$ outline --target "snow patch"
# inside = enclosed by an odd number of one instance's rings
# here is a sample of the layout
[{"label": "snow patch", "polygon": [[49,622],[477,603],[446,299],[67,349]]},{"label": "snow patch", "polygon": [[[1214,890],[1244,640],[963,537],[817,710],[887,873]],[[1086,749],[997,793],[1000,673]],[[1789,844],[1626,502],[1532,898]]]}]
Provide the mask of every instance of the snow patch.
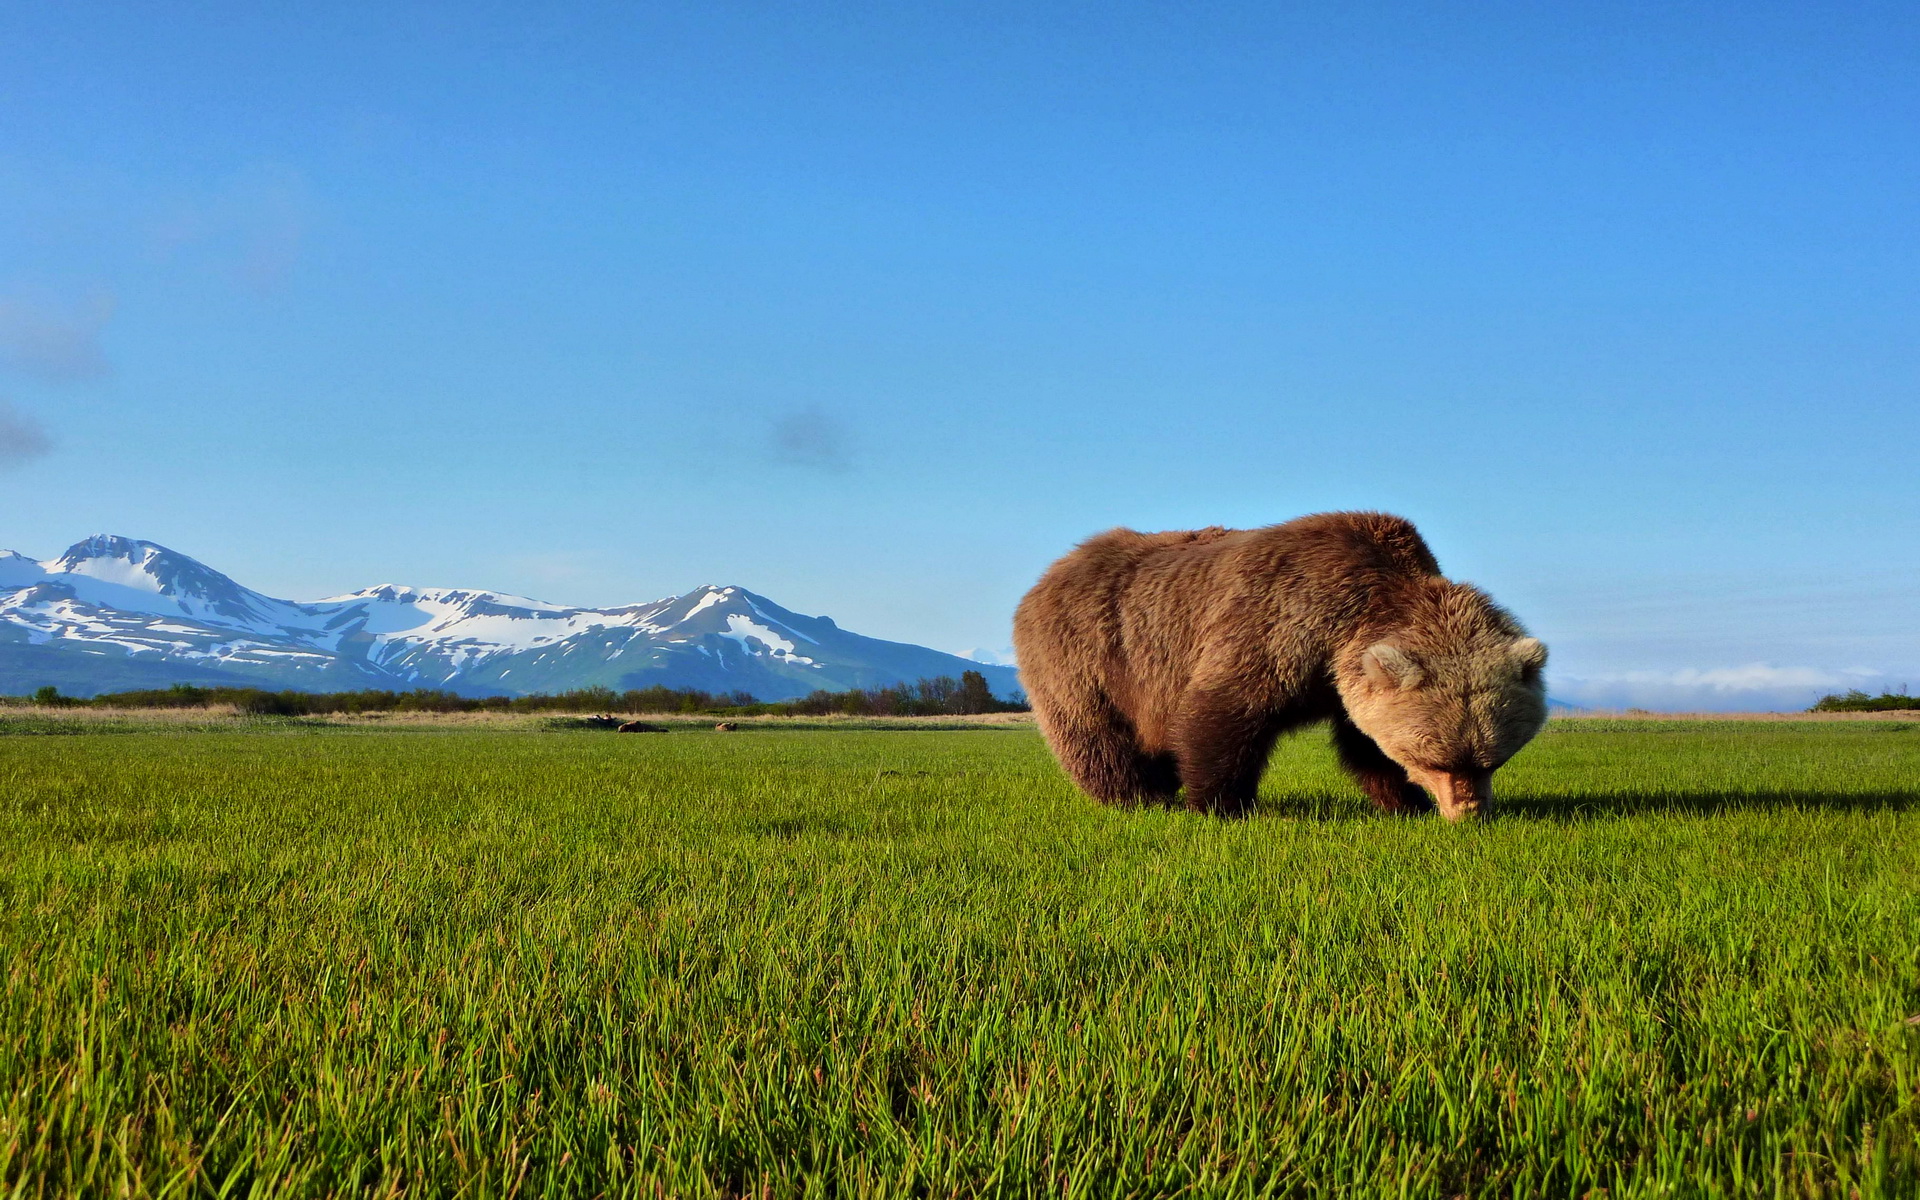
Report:
[{"label": "snow patch", "polygon": [[796,644],[766,627],[741,614],[729,614],[727,619],[729,628],[718,635],[735,641],[751,653],[749,641],[756,640],[764,644],[772,657],[795,663],[811,664],[813,659],[795,654]]},{"label": "snow patch", "polygon": [[43,581],[47,577],[44,568],[37,562],[17,553],[6,551],[0,553],[0,588],[19,588]]},{"label": "snow patch", "polygon": [[818,645],[817,640],[798,630],[770,616],[750,598],[746,601],[753,612],[763,620],[775,625],[812,644]]},{"label": "snow patch", "polygon": [[62,573],[83,576],[135,590],[155,594],[162,594],[164,590],[159,580],[145,568],[146,555],[140,563],[117,557],[101,557],[87,558],[65,569]]},{"label": "snow patch", "polygon": [[690,620],[696,615],[711,606],[720,603],[725,597],[725,592],[709,590],[676,624]]}]

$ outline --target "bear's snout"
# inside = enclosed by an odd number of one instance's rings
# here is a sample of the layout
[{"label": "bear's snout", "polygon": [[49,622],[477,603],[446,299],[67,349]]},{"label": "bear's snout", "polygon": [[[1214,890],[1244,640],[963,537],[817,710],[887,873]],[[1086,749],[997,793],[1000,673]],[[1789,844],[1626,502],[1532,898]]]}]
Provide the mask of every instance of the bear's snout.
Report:
[{"label": "bear's snout", "polygon": [[1468,819],[1490,817],[1492,808],[1491,772],[1482,771],[1468,772],[1411,770],[1408,772],[1418,784],[1431,795],[1441,816],[1449,822],[1457,822]]}]

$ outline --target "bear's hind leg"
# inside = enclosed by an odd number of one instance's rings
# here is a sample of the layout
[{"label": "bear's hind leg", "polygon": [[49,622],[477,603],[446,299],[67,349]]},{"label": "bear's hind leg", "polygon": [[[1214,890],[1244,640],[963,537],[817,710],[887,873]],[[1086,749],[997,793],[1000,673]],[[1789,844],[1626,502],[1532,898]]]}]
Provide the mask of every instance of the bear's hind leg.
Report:
[{"label": "bear's hind leg", "polygon": [[1109,705],[1095,706],[1090,719],[1063,720],[1042,715],[1042,730],[1062,767],[1081,789],[1097,800],[1113,805],[1129,805],[1140,802],[1168,803],[1178,789],[1179,781],[1170,759],[1142,754],[1130,723]]},{"label": "bear's hind leg", "polygon": [[1416,784],[1412,783],[1405,769],[1384,754],[1376,744],[1343,715],[1336,715],[1332,722],[1333,743],[1341,763],[1361,789],[1381,812],[1398,815],[1415,815],[1431,811],[1434,805],[1431,797]]}]

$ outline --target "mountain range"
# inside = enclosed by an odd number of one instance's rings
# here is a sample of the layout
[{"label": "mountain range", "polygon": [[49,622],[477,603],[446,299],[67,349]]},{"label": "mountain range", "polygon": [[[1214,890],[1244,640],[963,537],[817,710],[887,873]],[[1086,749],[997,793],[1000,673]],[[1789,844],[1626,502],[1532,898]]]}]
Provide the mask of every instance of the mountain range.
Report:
[{"label": "mountain range", "polygon": [[253,591],[186,555],[151,542],[100,534],[45,562],[0,550],[0,694],[22,694],[49,684],[72,696],[188,683],[315,691],[434,688],[474,695],[549,693],[594,686],[625,690],[655,686],[749,693],[762,700],[792,699],[817,690],[872,688],[977,669],[1000,696],[1019,692],[1014,669],[842,630],[828,617],[799,615],[739,586],[704,586],[680,596],[614,608],[574,608],[491,591],[382,585],[312,602],[283,601]]}]

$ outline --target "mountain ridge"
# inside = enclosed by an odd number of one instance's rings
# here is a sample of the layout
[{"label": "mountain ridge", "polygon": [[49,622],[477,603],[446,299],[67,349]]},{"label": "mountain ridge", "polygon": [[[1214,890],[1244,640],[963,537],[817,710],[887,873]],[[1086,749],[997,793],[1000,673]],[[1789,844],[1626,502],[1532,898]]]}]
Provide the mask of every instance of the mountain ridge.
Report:
[{"label": "mountain ridge", "polygon": [[998,695],[1019,691],[1015,671],[907,643],[871,638],[842,629],[828,617],[797,614],[739,585],[708,585],[651,602],[600,608],[567,606],[486,589],[381,584],[314,601],[281,600],[253,590],[181,552],[144,540],[100,533],[75,544],[57,558],[41,561],[0,550],[0,693],[20,693],[48,683],[76,695],[181,682],[321,690],[430,687],[472,694],[528,694],[602,685],[620,690],[653,686],[748,692],[763,700],[786,700],[816,691],[876,687],[978,669]]}]

